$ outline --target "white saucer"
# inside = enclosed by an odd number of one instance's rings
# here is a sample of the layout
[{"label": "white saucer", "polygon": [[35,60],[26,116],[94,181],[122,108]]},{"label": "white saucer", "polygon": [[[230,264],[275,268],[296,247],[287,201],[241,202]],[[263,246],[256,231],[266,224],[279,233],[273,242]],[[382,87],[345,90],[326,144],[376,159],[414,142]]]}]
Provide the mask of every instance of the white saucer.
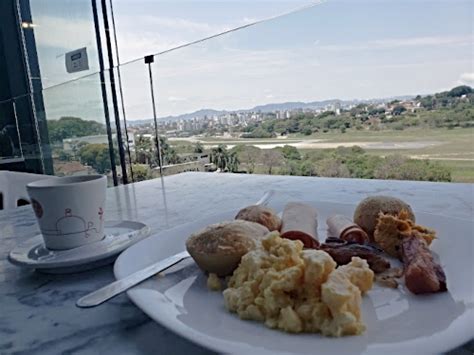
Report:
[{"label": "white saucer", "polygon": [[104,227],[105,237],[100,241],[75,248],[66,250],[50,250],[46,248],[41,233],[17,245],[9,254],[9,261],[14,264],[23,267],[34,269],[47,273],[69,273],[83,271],[95,268],[113,262],[119,253],[135,243],[148,236],[150,232],[150,228],[146,225],[140,222],[130,221],[106,221]]}]

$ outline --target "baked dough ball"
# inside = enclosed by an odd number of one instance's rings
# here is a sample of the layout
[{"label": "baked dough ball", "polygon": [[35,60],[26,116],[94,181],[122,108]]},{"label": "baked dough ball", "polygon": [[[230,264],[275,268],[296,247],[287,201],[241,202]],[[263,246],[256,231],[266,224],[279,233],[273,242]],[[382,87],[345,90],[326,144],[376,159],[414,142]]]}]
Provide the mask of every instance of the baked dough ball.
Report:
[{"label": "baked dough ball", "polygon": [[387,196],[373,196],[362,200],[356,208],[353,219],[355,223],[361,227],[368,234],[373,242],[373,236],[380,212],[391,215],[397,216],[403,210],[405,210],[409,219],[415,222],[415,216],[411,207],[406,203],[398,198]]},{"label": "baked dough ball", "polygon": [[244,220],[258,223],[268,228],[269,231],[280,231],[282,221],[275,212],[275,211],[270,208],[264,206],[258,205],[253,205],[242,209],[239,211],[235,218],[237,220]]},{"label": "baked dough ball", "polygon": [[267,228],[257,223],[240,220],[236,220],[211,225],[198,232],[191,235],[186,242],[186,249],[193,258],[199,267],[206,272],[213,273],[219,276],[224,276],[231,275],[239,264],[242,256],[257,246],[259,240],[270,232]]}]

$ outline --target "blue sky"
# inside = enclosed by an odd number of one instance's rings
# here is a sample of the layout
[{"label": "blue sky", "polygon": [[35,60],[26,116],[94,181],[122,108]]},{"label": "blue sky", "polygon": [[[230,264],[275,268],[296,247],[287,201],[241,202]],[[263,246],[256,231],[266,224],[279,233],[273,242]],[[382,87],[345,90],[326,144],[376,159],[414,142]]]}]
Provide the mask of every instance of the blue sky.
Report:
[{"label": "blue sky", "polygon": [[[448,89],[461,83],[474,85],[473,48],[474,2],[470,0],[428,1],[329,0],[314,7],[157,57],[153,69],[158,98],[158,111],[160,116],[185,113],[203,108],[232,109],[247,108],[260,104],[289,101],[312,101],[333,98],[345,99],[383,97],[408,94],[425,94]],[[114,0],[114,6],[121,60],[125,62],[257,20],[289,11],[312,1],[188,1]],[[86,45],[94,60],[94,39],[87,6],[80,11],[72,11],[56,6],[32,8],[41,24],[36,30],[41,64],[46,86],[70,79],[64,72],[61,53]],[[52,89],[45,96],[51,119],[68,113],[100,120],[100,93],[95,76],[60,89]],[[129,119],[149,118],[151,114],[146,67],[140,62],[122,66],[126,109]],[[68,29],[76,36],[64,36]],[[58,27],[64,28],[61,34],[53,30]],[[86,105],[77,101],[78,94]],[[90,73],[98,68],[91,66]]]}]

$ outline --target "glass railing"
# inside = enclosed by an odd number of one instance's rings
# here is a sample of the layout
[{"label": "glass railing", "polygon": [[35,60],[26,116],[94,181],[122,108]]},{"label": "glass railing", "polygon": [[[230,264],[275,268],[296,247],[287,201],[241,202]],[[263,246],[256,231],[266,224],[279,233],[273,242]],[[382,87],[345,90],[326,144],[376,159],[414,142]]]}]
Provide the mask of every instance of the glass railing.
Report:
[{"label": "glass railing", "polygon": [[[113,95],[110,71],[97,72],[97,55],[91,50],[90,69],[72,77],[56,75],[56,71],[64,71],[64,58],[51,65],[51,81],[43,81],[44,90],[0,103],[0,109],[8,141],[2,139],[2,161],[25,159],[56,175],[104,173],[110,177],[110,184],[143,180],[188,171],[207,171],[340,177],[474,182],[474,95],[472,91],[472,34],[468,15],[454,20],[461,10],[470,6],[461,2],[452,7],[435,1],[430,8],[372,1],[368,7],[358,2],[250,2],[233,12],[219,8],[224,4],[216,2],[213,12],[186,1],[184,7],[194,6],[196,13],[186,10],[179,16],[171,2],[158,2],[159,16],[150,9],[150,3],[113,1],[118,51],[113,53],[115,91]],[[72,41],[68,50],[95,42],[94,28],[86,21],[88,30]],[[56,26],[45,14],[42,21],[51,27],[35,34],[40,44]],[[36,122],[31,122],[30,113],[21,111],[21,107],[31,107],[30,100],[35,102]],[[386,13],[403,22],[404,26],[386,26]],[[190,29],[173,35],[168,33],[173,28]],[[144,55],[154,53],[152,63],[147,64]],[[132,36],[132,19],[140,22]],[[82,21],[75,19],[70,28]],[[10,122],[17,122],[14,131]],[[105,54],[104,65],[109,68]]]}]

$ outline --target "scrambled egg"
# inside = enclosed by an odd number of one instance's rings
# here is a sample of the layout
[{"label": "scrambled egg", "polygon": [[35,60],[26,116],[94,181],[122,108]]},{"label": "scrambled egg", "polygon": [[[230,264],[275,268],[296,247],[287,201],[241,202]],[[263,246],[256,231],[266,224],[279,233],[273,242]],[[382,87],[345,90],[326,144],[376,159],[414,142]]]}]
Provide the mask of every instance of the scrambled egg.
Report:
[{"label": "scrambled egg", "polygon": [[212,291],[220,291],[222,287],[221,281],[218,276],[214,273],[210,273],[208,277],[207,284],[208,289]]},{"label": "scrambled egg", "polygon": [[336,269],[336,264],[328,253],[318,250],[303,250],[302,242],[280,238],[278,232],[273,232],[264,238],[260,246],[244,255],[240,264],[229,281],[228,287],[223,293],[226,307],[229,311],[237,313],[241,319],[247,319],[261,321],[271,328],[276,328],[289,332],[318,332],[328,336],[337,336],[361,334],[365,329],[361,316],[361,295],[372,287],[374,275],[365,260],[354,257],[350,263]]}]

